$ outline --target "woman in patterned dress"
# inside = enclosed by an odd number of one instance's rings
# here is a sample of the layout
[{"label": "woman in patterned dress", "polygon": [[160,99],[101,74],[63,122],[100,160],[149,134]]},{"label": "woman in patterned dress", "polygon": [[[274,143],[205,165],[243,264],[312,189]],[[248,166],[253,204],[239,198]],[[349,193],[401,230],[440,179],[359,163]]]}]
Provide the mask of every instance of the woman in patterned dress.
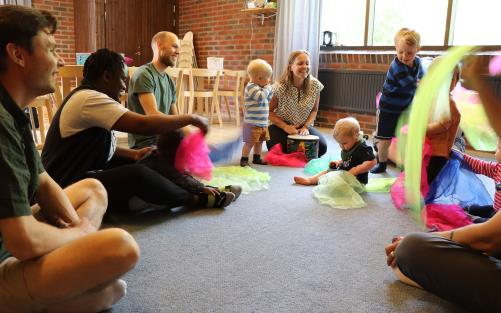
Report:
[{"label": "woman in patterned dress", "polygon": [[269,128],[270,140],[266,143],[269,151],[275,145],[279,143],[282,145],[282,150],[286,151],[287,139],[287,135],[314,135],[319,137],[319,157],[326,153],[327,147],[325,139],[321,133],[313,127],[313,123],[316,117],[319,105],[320,93],[324,86],[315,78],[310,75],[310,65],[309,53],[304,50],[299,50],[291,53],[288,60],[288,66],[280,78],[272,87],[273,95],[269,105],[270,112],[269,117],[272,124]]}]

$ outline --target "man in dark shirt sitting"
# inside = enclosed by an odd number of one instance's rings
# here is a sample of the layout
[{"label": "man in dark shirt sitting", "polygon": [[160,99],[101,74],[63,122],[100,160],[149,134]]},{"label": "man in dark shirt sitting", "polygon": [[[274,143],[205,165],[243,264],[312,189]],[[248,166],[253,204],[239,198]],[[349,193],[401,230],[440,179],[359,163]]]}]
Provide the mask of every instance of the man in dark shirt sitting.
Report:
[{"label": "man in dark shirt sitting", "polygon": [[0,312],[98,312],[109,308],[125,295],[126,283],[118,278],[135,266],[139,256],[139,248],[130,234],[120,229],[109,229],[98,231],[107,205],[107,194],[101,183],[93,179],[79,181],[63,190],[44,170],[30,134],[29,123],[22,110],[38,96],[54,92],[58,67],[64,64],[55,50],[54,34],[57,22],[50,13],[19,6],[0,6],[0,114],[0,220]]}]

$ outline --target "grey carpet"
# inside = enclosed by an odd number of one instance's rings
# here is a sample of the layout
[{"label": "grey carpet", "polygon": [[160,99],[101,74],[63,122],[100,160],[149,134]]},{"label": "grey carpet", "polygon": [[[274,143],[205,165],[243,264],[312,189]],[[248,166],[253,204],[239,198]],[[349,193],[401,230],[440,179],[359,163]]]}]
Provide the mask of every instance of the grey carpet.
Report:
[{"label": "grey carpet", "polygon": [[[141,259],[136,268],[125,276],[128,286],[128,295],[113,307],[112,312],[373,312],[465,312],[458,307],[424,291],[407,286],[397,281],[385,262],[384,247],[393,236],[419,230],[420,226],[404,212],[397,211],[391,203],[388,194],[364,194],[368,207],[354,210],[339,210],[318,204],[312,195],[312,188],[292,185],[292,176],[302,174],[302,169],[265,166],[255,166],[259,170],[269,172],[272,178],[268,190],[244,195],[225,210],[203,210],[187,212],[156,212],[140,216],[115,216],[115,223],[131,232],[138,242],[142,251]],[[329,153],[339,153],[337,144],[329,138]]]}]

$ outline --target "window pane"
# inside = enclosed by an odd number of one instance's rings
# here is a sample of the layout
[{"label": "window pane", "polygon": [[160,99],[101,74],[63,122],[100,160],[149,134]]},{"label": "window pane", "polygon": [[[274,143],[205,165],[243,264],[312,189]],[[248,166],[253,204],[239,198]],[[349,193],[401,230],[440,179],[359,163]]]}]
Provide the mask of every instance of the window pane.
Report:
[{"label": "window pane", "polygon": [[452,45],[501,45],[501,19],[499,15],[501,11],[501,2],[489,0],[458,0],[456,8],[455,22],[450,35],[453,36]]},{"label": "window pane", "polygon": [[[325,31],[329,31],[333,32],[333,36],[332,40],[334,45],[335,44],[346,46],[364,46],[365,15],[366,5],[366,0],[352,0],[348,1],[344,0],[322,0],[321,27],[321,32]],[[320,42],[324,42],[322,37]]]},{"label": "window pane", "polygon": [[448,0],[422,0],[418,1],[410,0],[375,0],[374,16],[373,45],[378,46],[394,46],[394,36],[400,28],[407,27],[416,30],[421,36],[421,45],[433,45],[442,46],[444,42]]}]

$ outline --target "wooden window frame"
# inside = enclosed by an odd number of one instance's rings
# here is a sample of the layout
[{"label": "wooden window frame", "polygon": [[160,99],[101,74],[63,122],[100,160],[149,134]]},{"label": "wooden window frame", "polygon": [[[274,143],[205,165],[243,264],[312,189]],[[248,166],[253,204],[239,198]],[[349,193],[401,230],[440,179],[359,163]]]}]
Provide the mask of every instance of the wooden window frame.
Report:
[{"label": "wooden window frame", "polygon": [[[390,51],[395,49],[394,46],[372,46],[372,39],[373,27],[375,7],[375,0],[366,0],[366,6],[364,40],[364,46],[333,46],[329,47],[323,46],[319,47],[321,51],[334,51],[355,50],[378,51]],[[440,46],[421,46],[420,50],[444,51],[452,47],[453,34],[451,34],[451,25],[453,25],[455,20],[455,16],[458,0],[448,0],[444,40],[444,45]],[[482,46],[484,51],[495,51],[501,49],[501,45],[490,45],[486,46]]]}]

